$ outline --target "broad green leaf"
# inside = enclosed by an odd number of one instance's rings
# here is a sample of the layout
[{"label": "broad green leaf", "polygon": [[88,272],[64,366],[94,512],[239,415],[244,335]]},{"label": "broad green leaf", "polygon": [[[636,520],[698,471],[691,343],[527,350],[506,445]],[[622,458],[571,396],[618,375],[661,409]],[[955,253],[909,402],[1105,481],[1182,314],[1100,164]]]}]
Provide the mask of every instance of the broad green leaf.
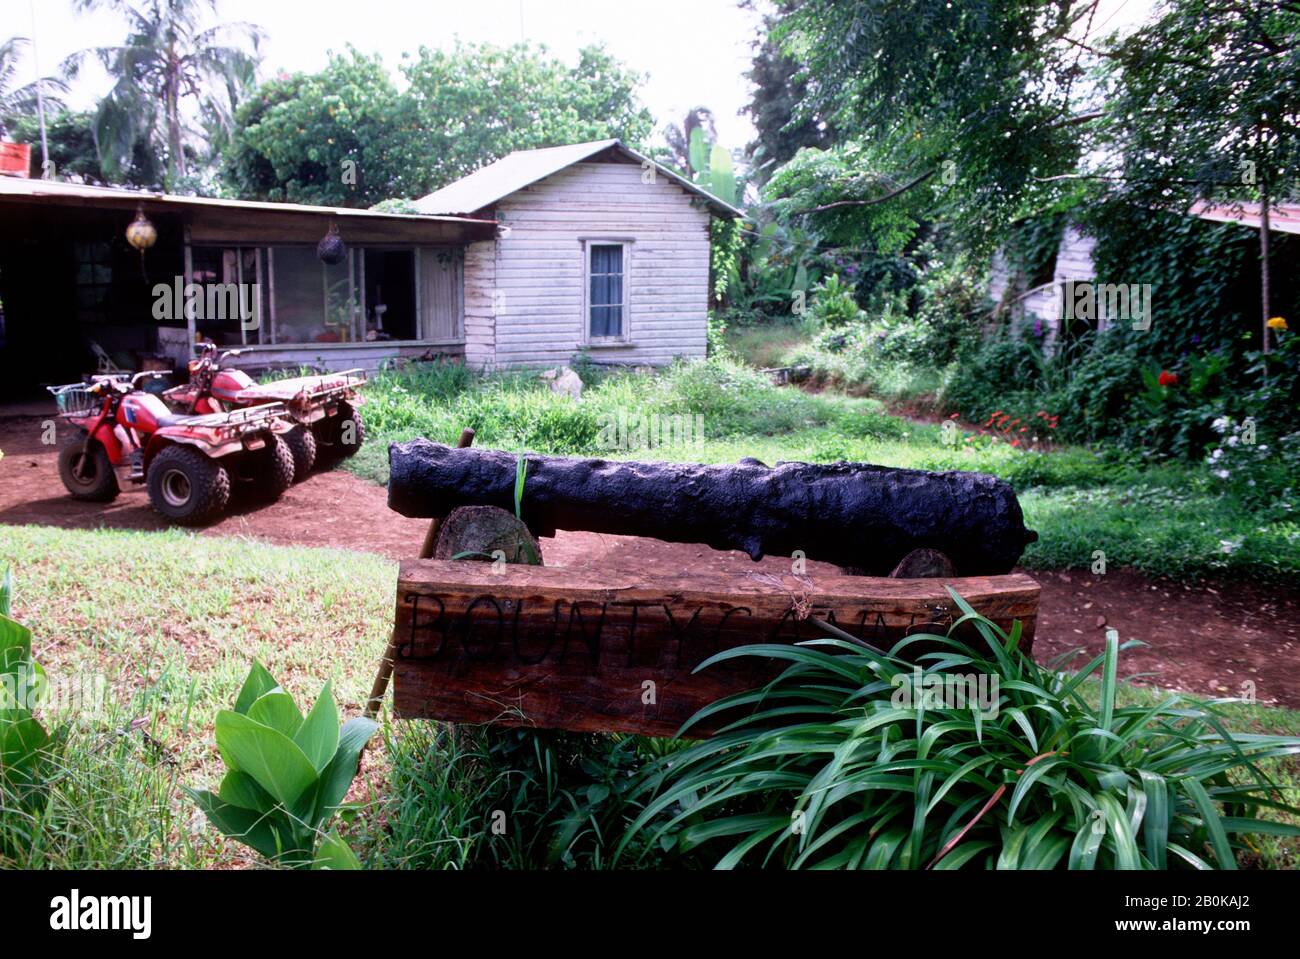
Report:
[{"label": "broad green leaf", "polygon": [[355,854],[336,831],[331,831],[321,842],[317,850],[313,865],[313,869],[324,870],[361,870],[361,865]]},{"label": "broad green leaf", "polygon": [[24,668],[31,657],[31,633],[27,628],[4,615],[0,615],[0,674],[11,673]]},{"label": "broad green leaf", "polygon": [[240,714],[246,714],[255,701],[263,695],[277,688],[279,684],[259,662],[254,661],[238,695],[234,711]]},{"label": "broad green leaf", "polygon": [[16,721],[0,724],[0,767],[23,767],[29,765],[35,756],[49,744],[50,738],[40,723],[32,717],[28,716]]},{"label": "broad green leaf", "polygon": [[219,752],[229,768],[246,773],[278,801],[288,808],[316,784],[317,774],[309,759],[295,743],[282,733],[235,712],[223,710],[216,717],[216,735]]},{"label": "broad green leaf", "polygon": [[1169,801],[1167,784],[1163,777],[1146,770],[1138,770],[1147,802],[1142,825],[1144,842],[1147,859],[1155,869],[1167,869],[1169,815]]},{"label": "broad green leaf", "polygon": [[342,803],[357,771],[360,754],[366,743],[379,726],[375,721],[362,717],[356,717],[344,724],[340,732],[338,746],[331,761],[321,773],[312,813],[314,823],[319,823],[334,809]]},{"label": "broad green leaf", "polygon": [[301,714],[289,694],[277,687],[273,690],[260,696],[247,711],[248,718],[278,731],[291,739],[295,737],[303,721]]},{"label": "broad green leaf", "polygon": [[214,827],[224,835],[242,842],[268,858],[275,858],[281,849],[281,843],[277,843],[277,835],[271,824],[272,820],[265,814],[229,804],[209,791],[196,791],[186,788],[185,790],[205,814]]},{"label": "broad green leaf", "polygon": [[223,802],[246,809],[264,813],[270,812],[276,808],[278,802],[248,774],[235,770],[230,770],[224,776],[218,792],[219,797]]},{"label": "broad green leaf", "polygon": [[1215,852],[1218,868],[1228,870],[1235,870],[1237,866],[1233,851],[1218,810],[1201,783],[1194,778],[1185,778],[1180,783],[1192,800],[1201,816]]},{"label": "broad green leaf", "polygon": [[333,698],[330,683],[327,681],[313,707],[293,738],[310,760],[317,772],[321,772],[333,757],[339,741],[339,725],[337,708]]}]

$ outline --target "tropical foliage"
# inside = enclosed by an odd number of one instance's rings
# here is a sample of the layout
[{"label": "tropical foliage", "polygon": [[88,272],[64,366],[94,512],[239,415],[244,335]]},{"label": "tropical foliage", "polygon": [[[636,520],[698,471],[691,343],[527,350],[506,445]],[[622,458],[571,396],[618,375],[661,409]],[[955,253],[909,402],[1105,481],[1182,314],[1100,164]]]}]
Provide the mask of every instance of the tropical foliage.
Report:
[{"label": "tropical foliage", "polygon": [[324,71],[281,75],[264,83],[237,113],[237,134],[224,169],[229,183],[241,196],[336,205],[368,206],[397,198],[421,196],[512,151],[616,137],[636,146],[650,133],[651,116],[636,100],[639,78],[598,46],[585,47],[572,68],[543,49],[524,44],[508,47],[457,43],[450,51],[422,48],[417,58],[401,66],[406,88],[400,91],[380,58],[352,51],[332,56]]},{"label": "tropical foliage", "polygon": [[[1263,768],[1271,761],[1300,752],[1300,739],[1227,732],[1214,705],[1174,694],[1149,707],[1117,704],[1119,639],[1112,633],[1102,654],[1071,674],[1039,665],[1019,651],[1019,623],[1007,635],[952,594],[964,614],[957,623],[977,632],[976,646],[953,637],[912,636],[886,653],[826,624],[828,638],[792,646],[766,645],[726,650],[701,666],[741,657],[766,657],[786,666],[769,685],[720,700],[692,718],[723,721],[719,734],[663,758],[644,785],[648,801],[624,839],[719,868],[752,867],[886,869],[1094,869],[1235,868],[1251,834],[1300,835],[1300,828],[1274,819],[1276,813],[1297,814]],[[979,675],[989,695],[954,697],[949,693]],[[1101,683],[1096,703],[1085,696],[1094,673]]]},{"label": "tropical foliage", "polygon": [[328,868],[359,868],[356,858],[336,832],[325,833],[325,827],[339,809],[356,773],[361,752],[378,726],[373,720],[362,717],[351,719],[340,729],[337,708],[328,682],[305,717],[289,695],[259,663],[254,663],[232,709],[219,712],[216,721],[217,746],[227,770],[217,792],[186,790],[219,831],[246,844],[268,858],[289,866]]},{"label": "tropical foliage", "polygon": [[138,141],[144,139],[163,162],[163,187],[177,193],[200,185],[189,178],[200,173],[203,163],[219,153],[230,134],[234,112],[245,89],[253,80],[261,31],[248,23],[208,23],[206,18],[217,11],[217,0],[75,0],[80,9],[110,8],[126,17],[130,27],[123,43],[86,49],[65,65],[74,76],[86,56],[98,59],[115,83],[98,108],[95,130],[101,165],[108,177],[116,177],[133,162]]}]

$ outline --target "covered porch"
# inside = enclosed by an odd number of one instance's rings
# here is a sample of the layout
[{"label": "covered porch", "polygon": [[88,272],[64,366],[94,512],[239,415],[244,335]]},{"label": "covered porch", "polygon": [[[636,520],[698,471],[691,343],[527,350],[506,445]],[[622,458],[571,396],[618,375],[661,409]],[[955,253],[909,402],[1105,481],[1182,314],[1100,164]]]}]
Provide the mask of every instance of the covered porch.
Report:
[{"label": "covered porch", "polygon": [[[496,236],[495,221],[164,195],[37,180],[0,178],[0,393],[12,397],[31,395],[46,384],[71,381],[111,365],[127,369],[183,367],[199,339],[246,351],[244,367],[378,368],[385,360],[464,353],[463,263],[466,244]],[[126,227],[141,212],[157,230],[157,242],[142,255],[126,242]],[[317,257],[317,244],[333,227],[345,246],[335,263]]]}]

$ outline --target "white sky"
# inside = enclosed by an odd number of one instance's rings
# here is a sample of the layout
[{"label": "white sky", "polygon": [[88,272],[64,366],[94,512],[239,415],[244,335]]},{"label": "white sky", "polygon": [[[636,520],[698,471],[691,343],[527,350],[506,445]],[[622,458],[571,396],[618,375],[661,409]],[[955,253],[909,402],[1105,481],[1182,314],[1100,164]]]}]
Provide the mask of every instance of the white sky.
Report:
[{"label": "white sky", "polygon": [[[379,52],[395,78],[402,53],[414,54],[420,46],[447,47],[456,36],[469,42],[486,41],[504,45],[523,39],[543,44],[567,62],[574,63],[580,46],[600,40],[625,64],[651,76],[640,92],[658,127],[670,121],[679,123],[687,110],[701,104],[715,111],[721,143],[739,149],[754,136],[751,123],[736,113],[749,99],[749,87],[742,75],[748,68],[760,16],[738,8],[734,0],[656,0],[655,4],[622,0],[310,0],[218,0],[221,20],[254,22],[266,32],[262,70],[264,76],[281,71],[312,71],[325,66],[327,50],[341,51],[349,43],[366,53]],[[74,50],[119,42],[125,35],[123,19],[110,12],[74,13],[71,0],[35,0],[39,64],[46,72]],[[0,0],[0,36],[32,35],[31,0]],[[74,107],[89,107],[107,90],[108,82],[101,70],[91,70],[69,99]],[[31,76],[30,62],[24,65],[24,76]]]},{"label": "white sky", "polygon": [[[219,0],[221,20],[254,22],[266,32],[262,73],[321,69],[329,50],[342,50],[349,42],[365,53],[379,52],[395,76],[403,52],[413,54],[420,46],[445,47],[457,36],[467,41],[490,41],[504,45],[523,38],[542,44],[572,64],[579,46],[602,40],[613,54],[633,68],[650,75],[640,94],[660,125],[680,121],[686,110],[697,105],[709,106],[716,114],[720,142],[731,149],[740,148],[754,136],[753,126],[736,112],[749,101],[749,85],[742,75],[748,68],[761,17],[726,0],[438,0]],[[121,41],[125,21],[112,12],[74,13],[71,0],[0,0],[0,37],[36,34],[40,65],[46,73],[74,50]],[[1103,0],[1094,21],[1093,34],[1129,27],[1144,18],[1156,0]],[[107,77],[97,68],[88,71],[69,99],[74,107],[89,107],[108,89]],[[24,76],[33,76],[30,59],[23,67]]]}]

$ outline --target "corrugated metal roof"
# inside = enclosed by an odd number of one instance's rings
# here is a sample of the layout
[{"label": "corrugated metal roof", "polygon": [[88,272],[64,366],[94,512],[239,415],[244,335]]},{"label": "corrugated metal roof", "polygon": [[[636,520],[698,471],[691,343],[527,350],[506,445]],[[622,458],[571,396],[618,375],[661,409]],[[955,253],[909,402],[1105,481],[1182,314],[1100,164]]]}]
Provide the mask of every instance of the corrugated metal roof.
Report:
[{"label": "corrugated metal roof", "polygon": [[[1199,218],[1219,222],[1231,222],[1258,229],[1261,225],[1260,203],[1256,202],[1245,202],[1238,204],[1212,204],[1200,202],[1192,206],[1191,213]],[[1284,203],[1270,209],[1270,231],[1300,234],[1300,204],[1292,203]]]},{"label": "corrugated metal roof", "polygon": [[743,212],[704,190],[695,184],[626,146],[615,138],[584,143],[515,152],[464,177],[435,192],[415,201],[416,208],[426,214],[473,214],[530,185],[610,148],[615,148],[638,163],[653,163],[659,173],[706,200],[715,213],[724,217],[744,217]]},{"label": "corrugated metal roof", "polygon": [[361,218],[414,221],[466,222],[496,225],[493,220],[468,220],[464,217],[442,216],[421,213],[413,214],[381,212],[363,209],[172,195],[163,193],[114,187],[93,186],[53,180],[0,177],[0,197],[40,198],[47,197],[65,200],[85,199],[92,205],[96,200],[116,204],[131,204],[143,201],[181,207],[209,207],[253,211],[305,213],[344,219]]}]

